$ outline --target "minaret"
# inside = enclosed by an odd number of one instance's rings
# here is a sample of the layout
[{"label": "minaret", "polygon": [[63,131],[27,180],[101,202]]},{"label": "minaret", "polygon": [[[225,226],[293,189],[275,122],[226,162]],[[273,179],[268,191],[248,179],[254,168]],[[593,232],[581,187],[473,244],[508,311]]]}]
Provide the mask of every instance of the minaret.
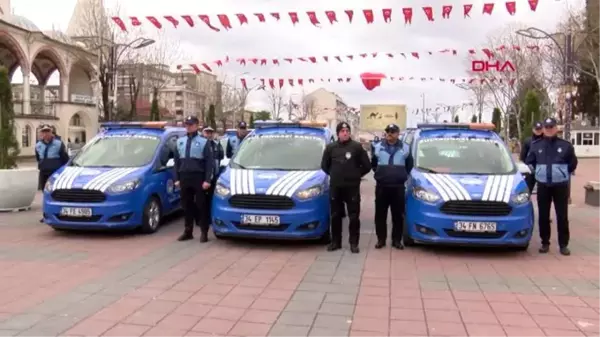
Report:
[{"label": "minaret", "polygon": [[12,13],[11,4],[11,0],[0,0],[0,17],[2,17],[10,15]]},{"label": "minaret", "polygon": [[77,0],[73,13],[68,25],[66,32],[67,35],[73,38],[95,36],[103,34],[109,35],[110,33],[108,17],[102,0]]}]

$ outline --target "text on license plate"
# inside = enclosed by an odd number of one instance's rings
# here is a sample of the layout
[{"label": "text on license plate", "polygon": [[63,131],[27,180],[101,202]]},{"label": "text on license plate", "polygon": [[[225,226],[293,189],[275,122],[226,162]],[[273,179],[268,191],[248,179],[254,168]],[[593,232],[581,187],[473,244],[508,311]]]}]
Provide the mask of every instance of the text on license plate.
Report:
[{"label": "text on license plate", "polygon": [[242,215],[242,219],[241,220],[242,224],[258,225],[271,226],[275,226],[280,225],[280,217],[278,216],[264,215]]},{"label": "text on license plate", "polygon": [[456,231],[469,232],[496,232],[497,224],[494,222],[477,222],[459,221],[454,223],[454,227]]},{"label": "text on license plate", "polygon": [[61,216],[80,217],[91,217],[92,215],[92,209],[90,208],[81,208],[63,207],[60,212]]}]

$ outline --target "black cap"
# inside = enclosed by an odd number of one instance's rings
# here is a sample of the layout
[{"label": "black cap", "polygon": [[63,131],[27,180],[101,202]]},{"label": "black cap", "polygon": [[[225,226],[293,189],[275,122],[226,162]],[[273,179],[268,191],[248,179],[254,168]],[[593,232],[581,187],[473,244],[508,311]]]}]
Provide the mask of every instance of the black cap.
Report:
[{"label": "black cap", "polygon": [[533,129],[537,130],[541,130],[543,127],[543,126],[542,122],[536,122],[534,125]]},{"label": "black cap", "polygon": [[246,122],[242,121],[241,120],[238,124],[238,129],[247,129],[247,125]]},{"label": "black cap", "polygon": [[45,131],[43,132],[49,131],[53,131],[52,125],[51,127],[49,124],[44,124],[40,127],[40,131]]},{"label": "black cap", "polygon": [[341,122],[337,124],[336,128],[336,132],[338,135],[341,130],[345,128],[349,130],[347,131],[351,131],[350,125],[348,123],[344,122]]},{"label": "black cap", "polygon": [[195,125],[199,124],[199,119],[195,116],[189,116],[185,118],[184,123],[186,125]]},{"label": "black cap", "polygon": [[557,120],[555,118],[549,117],[544,120],[543,125],[546,128],[551,128],[556,126],[557,124]]},{"label": "black cap", "polygon": [[396,133],[400,131],[400,129],[398,125],[394,124],[390,124],[388,125],[387,125],[384,131],[387,133]]}]

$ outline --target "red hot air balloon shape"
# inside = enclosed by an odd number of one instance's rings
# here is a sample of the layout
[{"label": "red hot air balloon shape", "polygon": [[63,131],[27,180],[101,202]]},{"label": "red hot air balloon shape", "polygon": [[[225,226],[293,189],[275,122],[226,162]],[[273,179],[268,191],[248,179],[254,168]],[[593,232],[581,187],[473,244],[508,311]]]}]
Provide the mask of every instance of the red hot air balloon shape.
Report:
[{"label": "red hot air balloon shape", "polygon": [[379,87],[381,83],[381,80],[386,78],[385,74],[380,73],[376,73],[366,72],[360,74],[361,79],[363,83],[363,84],[367,90],[371,91],[377,87]]}]

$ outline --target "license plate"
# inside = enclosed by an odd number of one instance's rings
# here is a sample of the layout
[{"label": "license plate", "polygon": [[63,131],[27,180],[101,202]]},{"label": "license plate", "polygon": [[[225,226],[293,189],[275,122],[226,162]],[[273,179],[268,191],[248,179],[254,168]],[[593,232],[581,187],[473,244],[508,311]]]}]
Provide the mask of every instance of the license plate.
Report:
[{"label": "license plate", "polygon": [[91,217],[92,215],[92,209],[90,208],[79,208],[63,207],[60,212],[61,216],[80,217]]},{"label": "license plate", "polygon": [[254,225],[271,226],[275,226],[280,225],[280,217],[278,216],[262,215],[242,215],[242,224]]},{"label": "license plate", "polygon": [[467,232],[496,232],[497,224],[493,222],[474,222],[460,221],[455,223],[454,227],[456,231]]}]

